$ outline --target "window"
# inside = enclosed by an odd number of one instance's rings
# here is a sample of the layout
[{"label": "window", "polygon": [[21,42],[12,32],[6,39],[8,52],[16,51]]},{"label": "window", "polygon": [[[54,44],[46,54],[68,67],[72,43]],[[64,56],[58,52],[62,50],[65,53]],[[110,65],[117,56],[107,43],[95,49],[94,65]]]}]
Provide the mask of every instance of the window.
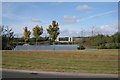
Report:
[{"label": "window", "polygon": [[68,41],[69,40],[68,37],[63,37],[58,39],[60,40],[58,41]]}]

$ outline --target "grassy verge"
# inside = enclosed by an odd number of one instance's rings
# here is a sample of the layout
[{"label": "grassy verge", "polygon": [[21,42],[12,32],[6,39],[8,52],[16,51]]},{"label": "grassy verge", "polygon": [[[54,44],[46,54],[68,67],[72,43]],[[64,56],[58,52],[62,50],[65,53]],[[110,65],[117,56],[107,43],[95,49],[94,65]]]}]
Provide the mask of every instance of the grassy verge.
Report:
[{"label": "grassy verge", "polygon": [[47,51],[42,50],[34,51],[2,51],[2,66],[3,68],[14,69],[22,69],[42,71],[47,71],[64,72],[77,72],[98,73],[108,73],[117,74],[118,72],[118,50],[110,49],[112,50],[109,49],[105,50],[69,50],[59,51],[61,50],[56,50],[55,52],[51,50],[45,50]]}]

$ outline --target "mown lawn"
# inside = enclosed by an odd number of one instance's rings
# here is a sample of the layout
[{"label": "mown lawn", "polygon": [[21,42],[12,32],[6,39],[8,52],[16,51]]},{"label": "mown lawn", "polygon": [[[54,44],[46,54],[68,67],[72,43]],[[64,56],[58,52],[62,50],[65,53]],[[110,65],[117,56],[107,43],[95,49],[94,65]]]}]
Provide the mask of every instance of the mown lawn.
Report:
[{"label": "mown lawn", "polygon": [[29,51],[10,51],[8,50],[2,51],[2,66],[3,68],[12,69],[33,70],[42,71],[46,71],[63,72],[70,72],[91,73],[106,73],[117,74],[118,72],[118,50],[114,49],[103,49],[99,50],[62,50],[64,51],[60,50],[53,51],[51,50]]}]

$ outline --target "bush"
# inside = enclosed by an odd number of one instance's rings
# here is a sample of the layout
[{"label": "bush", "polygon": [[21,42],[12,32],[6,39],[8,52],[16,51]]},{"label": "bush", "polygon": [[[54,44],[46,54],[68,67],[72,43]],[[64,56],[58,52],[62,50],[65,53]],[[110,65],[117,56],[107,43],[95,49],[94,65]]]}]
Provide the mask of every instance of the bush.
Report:
[{"label": "bush", "polygon": [[24,42],[19,42],[16,44],[20,45],[24,45],[26,43]]},{"label": "bush", "polygon": [[85,47],[81,45],[80,47],[79,45],[77,49],[80,50],[84,50],[85,48]]},{"label": "bush", "polygon": [[120,49],[120,43],[111,43],[106,45],[108,49]]},{"label": "bush", "polygon": [[100,49],[120,49],[120,43],[106,43],[108,44],[98,46],[97,48]]},{"label": "bush", "polygon": [[35,42],[29,42],[30,45],[36,45]]},{"label": "bush", "polygon": [[102,44],[103,45],[97,46],[97,49],[107,49],[107,47],[106,46]]},{"label": "bush", "polygon": [[84,49],[86,48],[84,46],[80,46],[82,51]]}]

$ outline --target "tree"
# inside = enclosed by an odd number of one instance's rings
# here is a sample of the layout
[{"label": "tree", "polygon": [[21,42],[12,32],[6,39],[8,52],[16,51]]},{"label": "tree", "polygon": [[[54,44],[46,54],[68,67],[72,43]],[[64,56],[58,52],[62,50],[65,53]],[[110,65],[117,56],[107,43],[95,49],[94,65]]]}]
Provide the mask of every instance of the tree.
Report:
[{"label": "tree", "polygon": [[29,41],[31,32],[26,28],[28,27],[25,27],[24,30],[24,41],[27,42]]},{"label": "tree", "polygon": [[42,33],[43,33],[43,27],[41,26],[40,28],[37,24],[33,29],[33,34],[36,39],[36,44],[37,46],[37,41]]},{"label": "tree", "polygon": [[112,34],[112,39],[113,43],[120,43],[120,32],[116,32],[113,36]]},{"label": "tree", "polygon": [[53,41],[51,42],[55,42],[56,39],[59,34],[59,27],[58,23],[54,20],[52,21],[52,25],[49,25],[47,29],[47,31],[51,40]]},{"label": "tree", "polygon": [[14,45],[13,44],[14,37],[14,33],[11,28],[10,30],[8,26],[3,26],[5,25],[1,26],[0,27],[0,36],[2,36],[2,49],[5,50],[9,50],[13,49]]},{"label": "tree", "polygon": [[3,29],[4,26],[1,26],[0,24],[0,37],[2,35]]}]

